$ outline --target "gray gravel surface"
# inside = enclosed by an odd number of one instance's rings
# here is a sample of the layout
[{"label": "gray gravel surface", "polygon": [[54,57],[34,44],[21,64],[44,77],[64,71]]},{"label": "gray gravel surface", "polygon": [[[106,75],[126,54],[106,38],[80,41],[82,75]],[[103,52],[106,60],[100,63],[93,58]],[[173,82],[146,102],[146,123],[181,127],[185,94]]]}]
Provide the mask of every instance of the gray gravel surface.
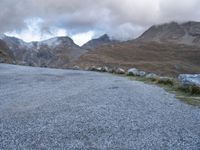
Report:
[{"label": "gray gravel surface", "polygon": [[6,150],[13,149],[79,149],[114,149],[118,150],[149,149],[162,149],[195,150],[200,150],[200,109],[183,103],[176,99],[173,95],[166,92],[163,89],[153,85],[148,85],[141,82],[133,81],[124,78],[111,75],[92,72],[52,69],[47,69],[26,67],[0,64],[0,149]]}]

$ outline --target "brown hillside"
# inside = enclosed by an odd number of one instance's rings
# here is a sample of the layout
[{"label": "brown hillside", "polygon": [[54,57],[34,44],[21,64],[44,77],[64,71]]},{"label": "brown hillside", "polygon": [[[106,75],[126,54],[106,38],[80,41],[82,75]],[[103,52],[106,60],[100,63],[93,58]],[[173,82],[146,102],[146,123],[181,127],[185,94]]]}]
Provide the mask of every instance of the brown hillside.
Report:
[{"label": "brown hillside", "polygon": [[8,51],[8,48],[5,43],[1,40],[0,41],[0,63],[12,63],[14,60],[12,54],[11,55]]},{"label": "brown hillside", "polygon": [[166,43],[164,44],[153,42],[144,43],[140,42],[128,41],[130,42],[126,42],[110,45],[105,45],[97,48],[87,53],[80,57],[80,59],[76,63],[82,67],[90,66],[94,65],[97,66],[108,65],[106,66],[118,67],[118,66],[126,68],[136,67],[137,68],[149,72],[154,72],[158,74],[163,75],[176,76],[181,73],[200,73],[200,49],[199,47],[183,45],[174,44]]}]

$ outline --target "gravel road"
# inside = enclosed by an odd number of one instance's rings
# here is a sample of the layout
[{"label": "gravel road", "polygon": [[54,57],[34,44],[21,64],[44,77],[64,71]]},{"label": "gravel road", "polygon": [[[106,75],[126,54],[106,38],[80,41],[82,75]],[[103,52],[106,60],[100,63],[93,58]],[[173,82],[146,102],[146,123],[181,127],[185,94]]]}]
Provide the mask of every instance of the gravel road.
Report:
[{"label": "gravel road", "polygon": [[128,79],[107,74],[91,72],[52,69],[46,69],[0,64],[0,150],[19,149],[73,149],[103,150],[110,149],[122,150],[147,149],[162,150],[166,149],[189,150],[200,150],[200,109],[183,103],[173,97],[174,95],[167,93],[163,89],[153,85],[148,85],[141,82],[128,80]]}]

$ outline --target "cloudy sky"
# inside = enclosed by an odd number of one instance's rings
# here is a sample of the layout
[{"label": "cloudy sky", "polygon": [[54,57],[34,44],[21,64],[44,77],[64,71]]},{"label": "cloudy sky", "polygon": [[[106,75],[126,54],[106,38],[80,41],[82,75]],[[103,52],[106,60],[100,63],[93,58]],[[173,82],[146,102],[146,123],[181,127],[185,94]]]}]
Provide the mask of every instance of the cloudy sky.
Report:
[{"label": "cloudy sky", "polygon": [[132,39],[140,35],[145,30],[154,24],[159,24],[172,21],[182,22],[189,21],[200,21],[200,0],[81,0],[9,0],[1,0],[0,7],[0,33],[4,33],[21,38],[26,41],[35,41],[47,39],[56,36],[70,36],[77,44],[81,45],[91,39],[99,36],[105,33],[109,34],[112,38],[123,40]]}]

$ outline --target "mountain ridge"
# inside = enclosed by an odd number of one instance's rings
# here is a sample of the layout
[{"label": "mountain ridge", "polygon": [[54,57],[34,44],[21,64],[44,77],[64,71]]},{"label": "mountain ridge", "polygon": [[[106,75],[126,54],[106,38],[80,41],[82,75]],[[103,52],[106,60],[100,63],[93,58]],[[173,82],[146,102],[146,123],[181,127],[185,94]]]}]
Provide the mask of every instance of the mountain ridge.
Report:
[{"label": "mountain ridge", "polygon": [[70,37],[56,37],[44,41],[27,43],[22,40],[16,38],[3,36],[6,40],[2,41],[6,44],[7,48],[1,48],[1,44],[0,47],[1,53],[0,57],[6,57],[8,58],[3,60],[13,60],[14,63],[19,64],[44,67],[63,68],[68,68],[77,65],[83,68],[95,65],[96,66],[103,66],[105,65],[113,67],[122,67],[126,68],[135,67],[149,72],[151,71],[162,75],[166,74],[174,76],[180,73],[200,73],[200,22],[190,22],[180,23],[173,22],[152,26],[139,37],[135,39],[122,42],[111,40],[106,33],[97,39],[93,39],[81,47],[75,44]]},{"label": "mountain ridge", "polygon": [[180,44],[191,45],[200,46],[200,22],[196,22],[191,21],[187,22],[181,23],[174,22],[151,26],[148,30],[143,33],[140,37],[135,40],[140,41],[144,41],[148,42],[149,41],[153,41],[163,43],[169,42],[170,43],[175,43]]},{"label": "mountain ridge", "polygon": [[109,34],[105,34],[99,37],[100,38],[93,39],[89,41],[82,46],[83,49],[91,50],[97,48],[95,47],[101,46],[105,44],[110,44],[118,42],[119,41],[113,40],[107,35]]},{"label": "mountain ridge", "polygon": [[53,67],[60,68],[58,67],[64,68],[68,66],[71,62],[77,59],[81,55],[86,52],[88,52],[86,50],[82,49],[77,45],[75,44],[71,38],[67,37],[57,37],[42,41],[36,42],[25,42],[22,40],[14,37],[4,36],[2,39],[5,43],[8,48],[8,51],[13,54],[14,57],[17,64],[29,65],[34,66],[42,66]]}]

